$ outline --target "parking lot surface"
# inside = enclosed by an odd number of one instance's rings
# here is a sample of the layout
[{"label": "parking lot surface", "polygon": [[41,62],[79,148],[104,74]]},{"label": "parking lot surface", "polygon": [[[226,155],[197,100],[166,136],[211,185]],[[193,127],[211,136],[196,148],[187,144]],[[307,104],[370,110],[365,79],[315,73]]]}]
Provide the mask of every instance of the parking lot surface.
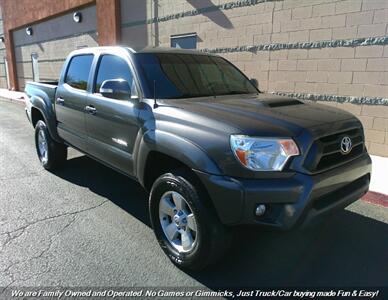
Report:
[{"label": "parking lot surface", "polygon": [[25,117],[23,105],[0,101],[0,286],[80,286],[97,287],[101,286],[154,287],[274,287],[297,286],[333,287],[346,286],[351,287],[388,286],[388,208],[361,201],[330,217],[324,223],[309,229],[282,233],[254,228],[238,228],[230,254],[221,262],[202,272],[185,272],[172,265],[159,247],[151,229],[147,211],[147,195],[138,183],[98,163],[74,150],[70,150],[67,165],[59,171],[52,173],[45,171],[40,165],[35,151],[33,129]]}]

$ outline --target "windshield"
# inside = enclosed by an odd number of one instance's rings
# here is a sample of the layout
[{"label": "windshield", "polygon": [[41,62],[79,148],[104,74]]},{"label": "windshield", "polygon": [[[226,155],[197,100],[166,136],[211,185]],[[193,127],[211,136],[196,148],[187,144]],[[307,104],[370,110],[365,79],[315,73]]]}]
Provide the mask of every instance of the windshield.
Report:
[{"label": "windshield", "polygon": [[156,98],[163,99],[185,98],[237,94],[246,94],[257,93],[258,91],[252,84],[245,75],[230,63],[221,57],[203,55],[168,53],[137,53],[138,62],[143,69],[150,90],[153,91],[154,83],[156,88],[155,94]]}]

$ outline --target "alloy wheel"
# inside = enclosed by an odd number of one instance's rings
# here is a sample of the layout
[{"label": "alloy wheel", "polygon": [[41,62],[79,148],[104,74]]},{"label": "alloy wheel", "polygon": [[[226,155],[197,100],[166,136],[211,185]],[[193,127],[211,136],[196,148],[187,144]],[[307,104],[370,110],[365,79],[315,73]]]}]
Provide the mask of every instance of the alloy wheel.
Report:
[{"label": "alloy wheel", "polygon": [[160,200],[159,207],[159,213],[160,223],[167,240],[179,253],[188,252],[193,249],[198,239],[197,225],[195,216],[186,199],[179,193],[174,191],[169,191],[164,193]]},{"label": "alloy wheel", "polygon": [[40,129],[38,135],[38,141],[39,157],[42,163],[46,163],[48,159],[48,147],[46,135],[44,131],[44,130]]}]

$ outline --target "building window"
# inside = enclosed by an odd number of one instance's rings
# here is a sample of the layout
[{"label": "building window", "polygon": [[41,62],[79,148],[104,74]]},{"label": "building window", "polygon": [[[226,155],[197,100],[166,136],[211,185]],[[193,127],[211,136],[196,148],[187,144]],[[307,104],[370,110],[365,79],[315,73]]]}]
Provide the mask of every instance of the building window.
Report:
[{"label": "building window", "polygon": [[173,48],[192,49],[196,49],[197,47],[197,34],[195,33],[191,33],[189,34],[181,35],[177,35],[171,36],[171,47]]}]

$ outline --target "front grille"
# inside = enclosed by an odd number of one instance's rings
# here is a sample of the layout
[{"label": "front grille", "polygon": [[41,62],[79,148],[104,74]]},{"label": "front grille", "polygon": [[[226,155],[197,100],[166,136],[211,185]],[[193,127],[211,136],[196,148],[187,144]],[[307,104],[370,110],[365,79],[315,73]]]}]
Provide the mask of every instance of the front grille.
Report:
[{"label": "front grille", "polygon": [[[304,164],[305,168],[311,172],[318,172],[326,170],[345,163],[354,159],[363,154],[365,150],[363,132],[361,128],[356,128],[341,132],[320,138],[314,142],[308,153]],[[352,150],[348,154],[344,154],[341,152],[340,145],[341,141],[344,136],[349,136],[352,141]]]}]

